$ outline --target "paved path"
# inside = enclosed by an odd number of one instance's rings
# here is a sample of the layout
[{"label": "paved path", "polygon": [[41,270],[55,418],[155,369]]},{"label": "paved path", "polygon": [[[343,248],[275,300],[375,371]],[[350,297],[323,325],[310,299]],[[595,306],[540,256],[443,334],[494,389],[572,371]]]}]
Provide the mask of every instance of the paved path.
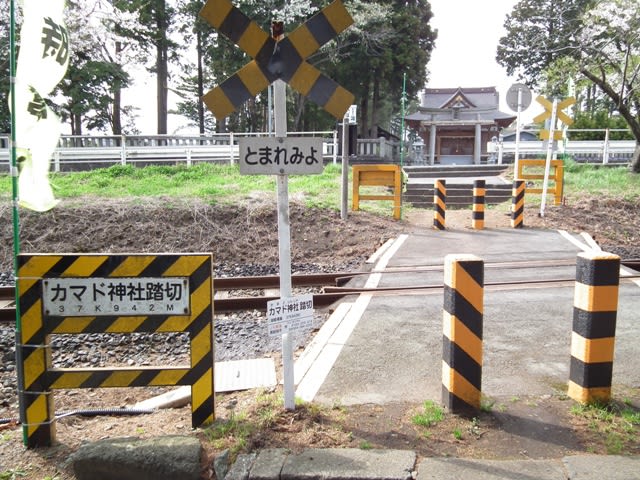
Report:
[{"label": "paved path", "polygon": [[[357,280],[355,284],[373,287],[442,285],[444,256],[451,253],[473,253],[485,261],[483,393],[487,395],[540,395],[557,393],[557,386],[567,384],[569,372],[575,269],[576,253],[591,248],[583,237],[542,230],[523,229],[519,230],[449,231],[432,231],[400,237],[375,261],[370,277]],[[345,405],[372,403],[440,401],[442,349],[442,289],[431,289],[396,295],[361,295],[344,302],[318,336],[324,338],[306,352],[296,369],[298,387],[296,395],[306,400]],[[640,385],[637,339],[640,335],[636,312],[640,310],[640,288],[632,282],[623,282],[620,287],[613,384]],[[566,283],[528,287],[491,284],[542,279],[568,279]],[[520,262],[540,262],[536,267],[525,267]]]},{"label": "paved path", "polygon": [[403,450],[318,449],[307,449],[295,455],[283,449],[265,449],[256,454],[241,455],[228,473],[225,480],[395,480],[612,480],[634,480],[640,478],[640,457],[600,456],[589,455],[573,456],[550,460],[474,460],[454,458],[428,458],[418,461],[414,452]]}]

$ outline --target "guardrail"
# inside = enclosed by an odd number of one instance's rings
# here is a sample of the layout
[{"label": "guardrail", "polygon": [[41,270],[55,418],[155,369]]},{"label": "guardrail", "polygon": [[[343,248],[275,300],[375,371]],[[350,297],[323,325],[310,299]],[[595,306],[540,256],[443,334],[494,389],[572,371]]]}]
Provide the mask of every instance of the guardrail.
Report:
[{"label": "guardrail", "polygon": [[[57,147],[52,156],[52,170],[56,172],[87,170],[95,168],[103,168],[118,164],[123,165],[131,164],[139,167],[169,163],[190,165],[203,162],[214,163],[237,163],[239,154],[238,143],[239,138],[253,136],[268,136],[264,133],[226,133],[201,136],[171,136],[165,135],[143,136],[62,136]],[[333,131],[319,131],[317,132],[290,132],[289,136],[323,137],[323,161],[336,163],[337,159],[337,133]],[[0,171],[8,172],[10,159],[9,140],[7,136],[0,136]]]},{"label": "guardrail", "polygon": [[[200,162],[221,163],[234,163],[238,161],[238,138],[250,136],[266,136],[266,133],[235,133],[231,132],[202,135],[180,135],[62,136],[52,158],[52,170],[57,172],[66,171],[88,170],[118,164],[139,166],[183,163],[187,165]],[[608,140],[608,136],[603,140],[567,141],[558,143],[560,153],[570,154],[578,161],[609,163],[628,163],[632,157],[637,142],[631,140]],[[374,163],[397,162],[399,158],[399,143],[380,138],[376,139],[357,139],[357,158],[359,163]],[[309,132],[290,132],[289,136],[323,136],[323,159],[325,163],[338,162],[339,148],[337,131],[313,131]],[[487,163],[502,163],[515,154],[515,142],[489,142]],[[523,141],[519,145],[520,155],[527,157],[545,154],[547,150],[542,141]],[[0,135],[0,172],[8,172],[10,155],[8,135]],[[411,164],[411,160],[407,156],[406,163]]]},{"label": "guardrail", "polygon": [[[627,163],[631,158],[636,147],[636,142],[633,140],[567,140],[563,142],[559,141],[557,152],[561,154],[567,154],[573,156],[579,161],[596,162],[605,164],[612,163]],[[519,155],[533,155],[546,154],[546,142],[540,141],[521,141],[519,144]],[[502,163],[501,160],[506,155],[515,154],[515,142],[500,142],[496,144],[488,143],[488,150],[497,155],[496,163]]]}]

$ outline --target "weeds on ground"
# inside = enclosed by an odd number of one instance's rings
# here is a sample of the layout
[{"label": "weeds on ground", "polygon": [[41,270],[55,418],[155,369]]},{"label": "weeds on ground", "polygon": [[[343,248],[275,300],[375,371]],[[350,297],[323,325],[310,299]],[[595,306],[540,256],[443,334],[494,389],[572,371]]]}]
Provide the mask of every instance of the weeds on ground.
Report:
[{"label": "weeds on ground", "polygon": [[594,403],[585,405],[577,404],[570,409],[571,414],[582,419],[587,422],[587,428],[599,437],[606,449],[606,454],[625,454],[630,446],[638,443],[640,430],[640,410],[631,406],[629,402],[613,402],[607,403]]},{"label": "weeds on ground", "polygon": [[417,414],[412,417],[412,421],[414,425],[424,427],[430,427],[444,420],[444,408],[433,401],[428,400],[423,403],[423,408],[422,412]]},{"label": "weeds on ground", "polygon": [[4,471],[0,472],[0,480],[16,480],[27,475],[28,474],[24,471],[19,469],[11,469]]},{"label": "weeds on ground", "polygon": [[[209,427],[203,430],[203,435],[215,450],[228,449],[233,460],[239,453],[247,452],[265,445],[275,448],[280,447],[291,448],[291,442],[297,443],[320,439],[335,439],[335,446],[351,440],[351,434],[344,431],[340,420],[345,414],[338,408],[324,407],[314,403],[307,403],[296,399],[296,407],[294,411],[285,411],[282,392],[260,391],[246,409],[236,410],[235,406],[231,408],[227,418],[219,418]],[[298,434],[300,439],[291,440]]]},{"label": "weeds on ground", "polygon": [[492,411],[495,404],[495,400],[490,398],[483,395],[480,402],[480,409],[482,412],[489,413]]}]

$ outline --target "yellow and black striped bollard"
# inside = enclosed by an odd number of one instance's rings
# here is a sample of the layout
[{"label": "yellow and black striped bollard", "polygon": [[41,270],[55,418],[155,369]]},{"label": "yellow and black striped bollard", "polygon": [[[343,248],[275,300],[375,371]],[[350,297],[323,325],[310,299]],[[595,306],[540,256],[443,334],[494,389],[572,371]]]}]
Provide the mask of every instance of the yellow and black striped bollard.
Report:
[{"label": "yellow and black striped bollard", "polygon": [[512,205],[511,228],[523,228],[524,210],[525,184],[524,180],[513,180],[512,197]]},{"label": "yellow and black striped bollard", "polygon": [[435,181],[434,186],[434,228],[441,230],[445,229],[446,196],[446,180],[440,179]]},{"label": "yellow and black striped bollard", "polygon": [[584,404],[596,402],[606,402],[610,401],[619,285],[620,257],[613,254],[596,251],[579,253],[577,257],[573,322],[571,346],[571,357],[568,395],[573,399]]},{"label": "yellow and black striped bollard", "polygon": [[485,206],[486,180],[476,180],[475,179],[473,189],[472,223],[472,229],[484,229],[484,216]]},{"label": "yellow and black striped bollard", "polygon": [[446,255],[445,260],[443,330],[442,397],[444,406],[454,413],[471,413],[479,410],[481,397],[482,357],[484,264],[481,259],[473,255]]}]

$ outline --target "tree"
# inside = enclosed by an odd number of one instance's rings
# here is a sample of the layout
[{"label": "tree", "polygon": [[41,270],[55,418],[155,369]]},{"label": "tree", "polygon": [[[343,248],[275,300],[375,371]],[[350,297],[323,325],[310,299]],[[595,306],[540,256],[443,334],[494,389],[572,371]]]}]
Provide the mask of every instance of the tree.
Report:
[{"label": "tree", "polygon": [[138,24],[134,26],[119,25],[118,30],[121,35],[136,43],[141,49],[153,54],[155,59],[152,65],[148,67],[149,71],[156,74],[157,96],[157,134],[167,134],[167,128],[169,79],[169,63],[177,59],[177,52],[181,46],[171,39],[175,9],[165,0],[113,0],[114,6],[123,11],[137,15]]},{"label": "tree", "polygon": [[[9,106],[10,74],[10,69],[9,58],[10,52],[9,48],[1,48],[0,54],[0,132],[5,133],[10,132],[11,126]],[[0,0],[0,38],[4,46],[9,46],[10,28],[9,0]]]},{"label": "tree", "polygon": [[505,22],[506,35],[500,39],[496,57],[499,64],[503,65],[509,74],[517,73],[532,86],[538,85],[546,72],[563,62],[567,71],[567,78],[574,72],[597,86],[612,102],[629,127],[636,141],[636,149],[630,166],[633,172],[640,173],[640,11],[635,0],[569,0],[561,3],[551,0],[520,0]]},{"label": "tree", "polygon": [[[402,91],[403,74],[407,72],[407,94],[413,96],[423,87],[426,79],[426,65],[434,45],[435,34],[429,25],[432,14],[427,0],[396,0],[376,1],[352,0],[346,5],[354,20],[353,25],[309,57],[307,61],[353,93],[359,103],[360,129],[366,137],[377,124],[388,124],[392,116],[399,114],[399,104]],[[197,19],[197,13],[205,2],[194,0],[180,0],[178,10],[183,16],[181,33],[198,46],[198,59],[195,65],[184,64],[178,92],[184,96],[178,107],[180,113],[198,123],[202,132],[211,125],[209,114],[204,121],[198,111],[202,94],[232,75],[250,60],[244,52],[230,41],[217,33],[211,26]],[[293,0],[286,2],[278,0],[238,0],[233,3],[265,31],[269,31],[271,20],[284,20],[286,33],[291,31],[329,3],[329,0]],[[334,127],[336,121],[333,117],[298,93],[288,89],[288,123],[295,130],[320,130]],[[216,120],[215,127],[218,131],[223,128],[256,131],[266,130],[268,114],[266,90],[244,105],[222,122]]]},{"label": "tree", "polygon": [[72,134],[79,135],[83,133],[83,125],[90,130],[106,131],[108,128],[115,135],[123,134],[122,117],[130,115],[131,107],[121,107],[120,91],[129,85],[130,77],[124,70],[123,64],[128,64],[131,59],[117,33],[118,26],[132,23],[132,18],[113,8],[109,2],[104,0],[70,1],[66,14],[67,24],[72,42],[72,55],[68,72],[58,90],[67,98],[62,106],[61,117],[70,121]]},{"label": "tree", "polygon": [[426,66],[434,46],[436,34],[429,25],[432,15],[429,2],[425,0],[395,0],[382,2],[354,2],[353,9],[356,25],[348,31],[344,57],[336,68],[336,79],[355,94],[359,102],[359,132],[362,137],[376,137],[378,125],[388,125],[395,114],[399,114],[404,73],[407,74],[407,97],[415,96],[423,88],[426,81]]}]

